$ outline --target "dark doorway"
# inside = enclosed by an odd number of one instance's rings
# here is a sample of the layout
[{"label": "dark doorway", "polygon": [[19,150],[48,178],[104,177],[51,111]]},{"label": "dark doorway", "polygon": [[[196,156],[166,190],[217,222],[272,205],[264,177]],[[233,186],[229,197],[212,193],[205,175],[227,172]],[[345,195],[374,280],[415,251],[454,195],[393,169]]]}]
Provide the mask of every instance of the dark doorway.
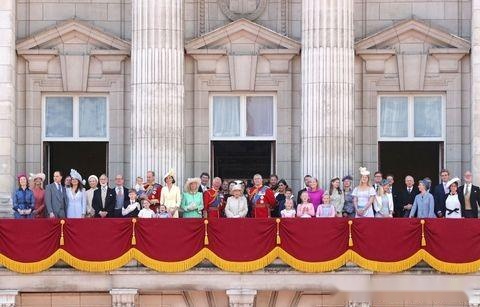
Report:
[{"label": "dark doorway", "polygon": [[108,142],[44,142],[44,171],[48,177],[48,182],[52,182],[53,172],[57,170],[60,170],[64,176],[69,173],[72,168],[77,170],[86,181],[90,175],[94,174],[98,176],[103,173],[106,173],[108,160]]},{"label": "dark doorway", "polygon": [[213,170],[214,176],[218,176],[225,179],[251,179],[255,173],[259,173],[266,179],[274,170],[272,167],[274,159],[274,151],[275,143],[270,141],[214,141],[212,144]]},{"label": "dark doorway", "polygon": [[399,187],[404,187],[404,178],[408,175],[413,176],[416,182],[421,179],[429,176],[432,180],[432,186],[438,184],[439,180],[439,173],[443,160],[443,143],[437,142],[379,142],[379,153],[380,169],[384,175],[393,174],[395,178],[395,185]]}]

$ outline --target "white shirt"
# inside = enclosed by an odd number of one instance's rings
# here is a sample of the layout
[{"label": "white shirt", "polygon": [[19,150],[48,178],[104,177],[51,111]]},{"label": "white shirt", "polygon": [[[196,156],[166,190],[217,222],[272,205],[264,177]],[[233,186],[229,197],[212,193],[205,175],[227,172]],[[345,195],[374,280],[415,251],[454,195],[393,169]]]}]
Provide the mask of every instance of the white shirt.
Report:
[{"label": "white shirt", "polygon": [[[446,207],[446,212],[445,217],[448,218],[461,218],[460,202],[459,201],[458,194],[453,195],[449,194],[447,198],[445,203]],[[457,211],[450,212],[449,214],[449,210],[455,210]]]},{"label": "white shirt", "polygon": [[234,218],[245,217],[248,211],[248,207],[246,198],[243,196],[238,197],[240,198],[234,198],[236,197],[232,196],[227,199],[227,203],[225,209],[225,213],[228,219],[229,218]]},{"label": "white shirt", "polygon": [[468,190],[471,194],[471,185],[473,184],[469,183],[465,183],[463,193],[464,191],[464,195],[468,194],[467,193]]}]

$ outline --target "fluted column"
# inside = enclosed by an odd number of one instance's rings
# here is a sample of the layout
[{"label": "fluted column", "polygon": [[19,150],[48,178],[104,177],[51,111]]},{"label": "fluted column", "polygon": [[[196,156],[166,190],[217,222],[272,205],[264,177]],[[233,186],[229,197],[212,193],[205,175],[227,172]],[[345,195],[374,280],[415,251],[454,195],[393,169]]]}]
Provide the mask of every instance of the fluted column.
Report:
[{"label": "fluted column", "polygon": [[230,289],[225,291],[229,299],[229,307],[253,307],[254,305],[255,298],[257,294],[257,290],[245,289]]},{"label": "fluted column", "polygon": [[354,59],[353,11],[353,0],[302,0],[302,115],[301,138],[302,149],[301,156],[302,173],[318,177],[320,186],[326,186],[331,178],[353,173],[354,153]]},{"label": "fluted column", "polygon": [[471,102],[472,100],[471,109],[471,168],[477,182],[480,178],[480,0],[472,0],[471,40]]},{"label": "fluted column", "polygon": [[15,307],[16,303],[16,297],[18,296],[19,292],[18,290],[0,290],[0,307]]},{"label": "fluted column", "polygon": [[111,289],[110,293],[112,297],[112,307],[135,307],[136,297],[138,294],[138,290],[136,289]]},{"label": "fluted column", "polygon": [[139,175],[144,175],[148,169],[158,172],[160,177],[171,167],[175,170],[178,180],[183,180],[184,160],[184,130],[183,126],[184,92],[184,69],[183,0],[132,0],[132,71],[131,154],[131,172],[132,180]]}]

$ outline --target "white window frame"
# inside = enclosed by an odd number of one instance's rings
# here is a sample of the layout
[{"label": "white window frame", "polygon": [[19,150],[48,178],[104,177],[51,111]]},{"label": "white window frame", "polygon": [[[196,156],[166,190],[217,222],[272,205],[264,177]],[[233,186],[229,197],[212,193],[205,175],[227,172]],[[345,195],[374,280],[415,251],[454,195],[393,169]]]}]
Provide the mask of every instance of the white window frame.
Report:
[{"label": "white window frame", "polygon": [[[109,114],[109,102],[107,94],[97,93],[99,94],[91,93],[80,94],[64,93],[54,93],[50,94],[46,93],[42,95],[42,140],[51,142],[58,141],[56,142],[67,141],[92,142],[108,142],[110,133]],[[46,99],[49,97],[71,97],[73,100],[73,137],[46,137]],[[79,128],[80,125],[79,120],[80,98],[84,97],[96,97],[105,98],[106,104],[106,137],[80,137],[79,134],[80,133]]]},{"label": "white window frame", "polygon": [[[220,93],[213,93],[209,95],[209,131],[211,141],[226,141],[230,140],[235,141],[248,141],[252,140],[271,141],[276,141],[277,129],[277,98],[275,94],[270,92],[262,93],[224,93],[218,92]],[[213,115],[213,100],[216,95],[222,97],[229,96],[240,97],[240,135],[235,137],[222,137],[214,136]],[[273,132],[272,136],[247,136],[247,114],[246,109],[247,101],[247,97],[251,97],[253,96],[268,96],[272,97],[273,107]]]},{"label": "white window frame", "polygon": [[[377,100],[377,137],[378,141],[407,141],[426,142],[430,141],[441,142],[445,141],[446,129],[446,97],[444,93],[407,93],[409,94],[401,93],[396,94],[382,94],[378,95]],[[433,96],[441,97],[442,107],[442,120],[441,137],[415,137],[414,132],[414,97],[431,97]],[[408,104],[408,137],[381,137],[381,97],[406,97]]]}]

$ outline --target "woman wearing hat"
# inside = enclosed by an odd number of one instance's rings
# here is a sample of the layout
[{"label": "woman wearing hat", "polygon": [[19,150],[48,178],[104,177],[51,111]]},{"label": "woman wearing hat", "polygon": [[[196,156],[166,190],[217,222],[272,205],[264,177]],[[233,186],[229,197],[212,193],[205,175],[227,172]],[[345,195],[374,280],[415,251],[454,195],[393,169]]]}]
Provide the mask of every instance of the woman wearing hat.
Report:
[{"label": "woman wearing hat", "polygon": [[202,218],[203,214],[203,193],[198,191],[201,182],[200,178],[189,178],[185,184],[185,191],[182,196],[181,203],[181,207],[183,211],[183,217],[188,218]]},{"label": "woman wearing hat", "polygon": [[415,196],[414,202],[411,210],[409,216],[410,218],[414,217],[421,218],[436,218],[434,211],[434,205],[435,207],[434,199],[433,195],[428,191],[431,183],[426,178],[419,181],[418,189],[420,193]]},{"label": "woman wearing hat", "polygon": [[85,189],[84,190],[82,176],[73,168],[70,173],[71,181],[71,186],[66,190],[67,198],[67,207],[66,214],[67,218],[81,218],[85,217],[86,212],[87,200]]},{"label": "woman wearing hat", "polygon": [[181,195],[180,190],[176,184],[175,186],[174,171],[170,168],[169,172],[165,175],[163,179],[166,185],[163,187],[162,192],[160,198],[160,204],[166,206],[168,212],[174,217],[178,218],[178,210],[180,206],[181,202]]},{"label": "woman wearing hat", "polygon": [[32,212],[34,209],[34,198],[33,193],[28,187],[28,180],[26,174],[21,174],[17,176],[18,182],[18,189],[13,193],[12,197],[14,216],[17,220],[18,219],[32,218]]},{"label": "woman wearing hat", "polygon": [[88,183],[90,188],[86,191],[87,203],[86,213],[86,217],[94,217],[95,213],[95,210],[94,210],[92,205],[94,193],[98,188],[99,178],[95,175],[91,175],[88,179]]},{"label": "woman wearing hat", "polygon": [[33,217],[36,218],[45,218],[46,216],[45,193],[45,191],[43,187],[43,183],[45,179],[45,174],[41,173],[37,173],[39,174],[30,174],[30,178],[32,178],[33,182],[33,186],[32,190],[34,197],[34,204],[35,202],[33,213]]},{"label": "woman wearing hat", "polygon": [[227,218],[242,218],[246,216],[248,212],[248,207],[247,200],[243,193],[243,187],[239,184],[235,184],[231,189],[232,196],[227,199],[227,203],[225,209],[225,213]]},{"label": "woman wearing hat", "polygon": [[449,188],[449,192],[446,196],[445,204],[446,210],[445,218],[460,218],[462,217],[461,212],[461,204],[459,200],[458,193],[458,184],[460,181],[460,179],[456,177],[447,182],[446,186]]},{"label": "woman wearing hat", "polygon": [[354,197],[354,204],[356,213],[356,217],[374,217],[373,207],[373,203],[376,195],[375,189],[370,185],[370,173],[365,167],[361,167],[360,170],[361,179],[360,180],[359,186],[354,189],[352,193]]},{"label": "woman wearing hat", "polygon": [[343,189],[344,203],[342,213],[343,217],[352,218],[356,217],[355,216],[355,208],[353,202],[353,198],[354,198],[352,194],[353,190],[352,185],[353,179],[350,175],[346,175],[348,176],[343,177],[342,181],[343,185]]},{"label": "woman wearing hat", "polygon": [[382,218],[393,217],[393,198],[390,192],[390,185],[388,179],[382,179],[379,184],[379,187],[376,193],[376,196],[374,201],[375,217]]}]

